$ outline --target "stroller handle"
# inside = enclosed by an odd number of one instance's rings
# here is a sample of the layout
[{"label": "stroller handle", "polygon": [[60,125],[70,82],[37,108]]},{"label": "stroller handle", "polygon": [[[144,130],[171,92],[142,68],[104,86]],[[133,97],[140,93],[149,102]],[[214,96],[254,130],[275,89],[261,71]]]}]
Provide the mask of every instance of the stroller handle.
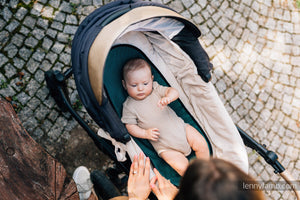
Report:
[{"label": "stroller handle", "polygon": [[264,144],[262,145],[259,143],[245,132],[240,127],[236,126],[246,146],[247,146],[254,150],[262,156],[268,164],[270,164],[274,169],[274,173],[281,173],[285,171],[285,169],[277,159],[279,159],[278,158],[277,154],[272,151],[269,151]]}]

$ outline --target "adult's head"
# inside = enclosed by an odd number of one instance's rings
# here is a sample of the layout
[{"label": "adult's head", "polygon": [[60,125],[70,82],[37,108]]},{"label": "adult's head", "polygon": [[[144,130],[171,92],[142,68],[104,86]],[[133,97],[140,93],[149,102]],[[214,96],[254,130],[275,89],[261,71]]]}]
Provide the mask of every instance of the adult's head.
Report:
[{"label": "adult's head", "polygon": [[212,159],[208,160],[196,160],[192,162],[186,171],[181,181],[179,191],[174,200],[263,200],[264,196],[262,191],[258,190],[247,189],[243,188],[243,185],[258,183],[254,179],[242,171],[234,165],[226,161],[219,159]]}]

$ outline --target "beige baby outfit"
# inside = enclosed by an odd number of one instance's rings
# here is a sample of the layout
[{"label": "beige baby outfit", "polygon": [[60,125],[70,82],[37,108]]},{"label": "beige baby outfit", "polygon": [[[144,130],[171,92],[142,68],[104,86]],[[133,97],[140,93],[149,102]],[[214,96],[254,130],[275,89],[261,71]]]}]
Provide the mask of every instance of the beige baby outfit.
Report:
[{"label": "beige baby outfit", "polygon": [[152,92],[149,96],[142,100],[136,100],[129,96],[126,100],[123,105],[123,111],[121,121],[126,124],[133,124],[137,125],[141,128],[145,129],[154,128],[158,128],[160,135],[158,141],[150,141],[152,145],[158,154],[168,150],[175,150],[181,152],[186,156],[191,153],[191,148],[187,141],[186,134],[186,126],[183,120],[177,116],[175,112],[168,106],[163,109],[159,108],[157,104],[161,98],[165,96],[165,94],[167,87],[161,86],[157,82],[153,82],[153,88]]}]

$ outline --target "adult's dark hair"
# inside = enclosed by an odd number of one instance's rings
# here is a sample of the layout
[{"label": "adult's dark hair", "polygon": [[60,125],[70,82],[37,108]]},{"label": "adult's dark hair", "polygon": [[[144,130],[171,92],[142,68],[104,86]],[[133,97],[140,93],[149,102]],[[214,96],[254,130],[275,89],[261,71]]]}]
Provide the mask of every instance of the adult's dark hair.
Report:
[{"label": "adult's dark hair", "polygon": [[262,191],[248,188],[243,188],[243,186],[251,184],[254,185],[258,183],[251,177],[234,165],[226,161],[219,159],[211,159],[209,160],[196,160],[191,163],[185,173],[181,181],[178,193],[174,200],[263,200],[264,196]]}]

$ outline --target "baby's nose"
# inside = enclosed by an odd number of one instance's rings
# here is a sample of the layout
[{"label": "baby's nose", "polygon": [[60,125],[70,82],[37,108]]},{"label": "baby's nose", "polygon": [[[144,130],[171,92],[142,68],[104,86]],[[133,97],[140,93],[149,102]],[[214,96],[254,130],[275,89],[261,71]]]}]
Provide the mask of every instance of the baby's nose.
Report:
[{"label": "baby's nose", "polygon": [[143,90],[143,85],[138,85],[138,90]]}]

